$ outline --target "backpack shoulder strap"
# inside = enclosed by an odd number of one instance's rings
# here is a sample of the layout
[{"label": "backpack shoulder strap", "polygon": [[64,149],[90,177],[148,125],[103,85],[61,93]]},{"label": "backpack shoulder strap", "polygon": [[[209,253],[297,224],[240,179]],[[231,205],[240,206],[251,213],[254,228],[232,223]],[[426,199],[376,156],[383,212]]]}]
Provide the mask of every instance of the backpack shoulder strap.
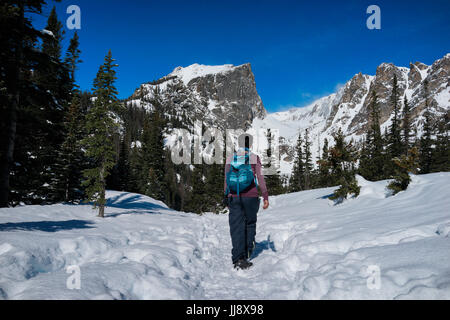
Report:
[{"label": "backpack shoulder strap", "polygon": [[257,188],[258,186],[258,184],[256,170],[256,166],[258,162],[258,155],[254,154],[255,153],[250,153],[249,160],[250,158],[250,166],[252,170],[254,177],[254,181]]}]

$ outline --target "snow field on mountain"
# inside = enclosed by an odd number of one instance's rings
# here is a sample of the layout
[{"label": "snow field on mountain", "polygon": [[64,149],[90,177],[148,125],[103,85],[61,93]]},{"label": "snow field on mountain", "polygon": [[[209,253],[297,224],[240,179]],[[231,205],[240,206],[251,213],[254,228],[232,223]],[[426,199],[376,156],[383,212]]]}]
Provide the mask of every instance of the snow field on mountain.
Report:
[{"label": "snow field on mountain", "polygon": [[[0,299],[450,299],[450,173],[435,173],[426,175],[415,176],[408,190],[391,197],[385,187],[389,181],[369,182],[358,176],[361,192],[360,196],[337,205],[327,198],[335,188],[326,188],[270,197],[270,209],[258,213],[256,249],[252,258],[254,265],[251,270],[237,271],[232,268],[228,216],[208,213],[201,216],[171,210],[161,202],[136,194],[108,191],[107,218],[97,218],[90,205],[76,205],[26,206],[0,210]],[[69,266],[77,266],[81,273],[81,289],[67,289],[67,281],[71,274],[66,272]],[[373,274],[369,270],[379,270],[376,288],[370,285]]]}]

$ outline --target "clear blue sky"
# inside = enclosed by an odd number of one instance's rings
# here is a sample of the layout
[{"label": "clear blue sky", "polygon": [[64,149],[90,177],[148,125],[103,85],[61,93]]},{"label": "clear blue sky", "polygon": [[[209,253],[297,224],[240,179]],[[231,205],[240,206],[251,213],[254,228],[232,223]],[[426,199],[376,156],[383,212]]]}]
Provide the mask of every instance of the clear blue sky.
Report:
[{"label": "clear blue sky", "polygon": [[[334,92],[337,87],[359,72],[374,74],[378,65],[383,62],[391,62],[400,66],[408,66],[410,62],[420,61],[429,65],[450,51],[450,0],[406,1],[355,0],[325,1],[319,0],[307,1],[223,0],[185,1],[145,0],[112,1],[90,0],[64,0],[56,4],[59,19],[65,24],[68,15],[65,8],[76,3],[81,9],[81,27],[79,31],[83,61],[76,75],[78,84],[85,90],[89,90],[100,65],[109,48],[119,65],[117,86],[120,98],[128,98],[141,83],[157,79],[169,73],[177,66],[187,66],[194,63],[214,65],[251,63],[258,91],[267,109],[271,112],[285,109],[291,106],[303,106],[322,96]],[[369,30],[366,26],[366,9],[371,3],[381,7],[381,30]],[[42,29],[54,3],[50,1],[42,17],[35,17],[35,26]],[[74,31],[66,29],[66,46]]]}]

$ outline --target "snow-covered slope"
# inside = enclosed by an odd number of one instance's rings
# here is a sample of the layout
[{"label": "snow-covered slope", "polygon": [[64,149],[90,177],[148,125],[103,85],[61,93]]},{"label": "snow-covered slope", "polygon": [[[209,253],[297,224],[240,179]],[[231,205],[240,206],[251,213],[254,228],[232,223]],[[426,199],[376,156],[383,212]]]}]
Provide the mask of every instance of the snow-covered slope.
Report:
[{"label": "snow-covered slope", "polygon": [[[357,177],[362,188],[360,197],[335,206],[327,197],[334,188],[312,190],[269,198],[272,206],[267,210],[259,212],[257,230],[257,247],[253,257],[254,267],[246,271],[234,271],[231,265],[231,247],[227,215],[206,214],[202,216],[170,210],[162,203],[141,195],[109,191],[108,198],[107,218],[97,218],[89,205],[24,206],[12,209],[0,209],[0,298],[9,299],[280,299],[450,299],[450,198],[448,192],[450,185],[450,173],[436,173],[414,177],[409,189],[394,196],[386,196],[385,188],[387,181],[372,183]],[[66,273],[67,266],[79,266],[81,274],[81,289],[70,290],[66,287],[67,279],[73,275]],[[379,269],[380,279],[378,283],[376,275]]]}]

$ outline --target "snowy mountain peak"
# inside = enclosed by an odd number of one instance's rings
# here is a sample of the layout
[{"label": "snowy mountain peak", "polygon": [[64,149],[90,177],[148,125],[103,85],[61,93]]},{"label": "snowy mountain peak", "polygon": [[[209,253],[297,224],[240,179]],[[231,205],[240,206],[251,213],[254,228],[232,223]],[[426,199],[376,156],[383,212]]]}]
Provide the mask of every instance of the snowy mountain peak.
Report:
[{"label": "snowy mountain peak", "polygon": [[236,68],[233,64],[218,65],[216,66],[204,65],[196,63],[189,66],[185,67],[180,66],[174,69],[167,77],[171,77],[175,76],[181,79],[186,86],[191,80],[199,77],[203,77],[207,75],[213,74],[224,73],[231,71]]},{"label": "snowy mountain peak", "polygon": [[428,68],[429,66],[423,63],[416,61],[414,64],[410,64],[416,67],[420,70],[424,70]]},{"label": "snowy mountain peak", "polygon": [[249,63],[236,66],[229,64],[213,66],[203,65],[197,63],[186,67],[177,67],[169,74],[156,81],[144,84],[128,99],[128,103],[152,109],[151,99],[156,88],[163,103],[160,111],[172,119],[176,118],[187,126],[191,126],[196,121],[201,121],[207,126],[225,129],[248,129],[255,118],[263,119],[266,115],[266,111],[256,88],[255,78]]}]

